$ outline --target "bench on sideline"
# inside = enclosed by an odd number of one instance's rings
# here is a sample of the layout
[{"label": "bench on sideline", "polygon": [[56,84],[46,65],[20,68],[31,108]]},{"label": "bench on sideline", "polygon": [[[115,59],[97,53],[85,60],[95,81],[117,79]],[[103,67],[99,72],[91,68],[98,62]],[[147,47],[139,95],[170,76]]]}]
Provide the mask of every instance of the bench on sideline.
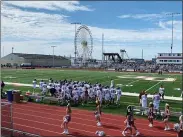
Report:
[{"label": "bench on sideline", "polygon": [[41,99],[39,100],[43,102],[46,101],[50,101],[50,105],[52,103],[60,103],[60,99],[55,97],[49,97],[37,95],[26,95],[27,98],[32,99]]}]

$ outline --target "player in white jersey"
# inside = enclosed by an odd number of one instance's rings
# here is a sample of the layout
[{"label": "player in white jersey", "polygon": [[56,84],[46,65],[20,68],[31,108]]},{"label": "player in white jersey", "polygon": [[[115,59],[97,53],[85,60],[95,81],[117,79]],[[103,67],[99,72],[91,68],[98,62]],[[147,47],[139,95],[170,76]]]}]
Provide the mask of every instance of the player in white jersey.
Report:
[{"label": "player in white jersey", "polygon": [[63,84],[61,88],[62,91],[66,91],[66,84]]},{"label": "player in white jersey", "polygon": [[165,90],[162,84],[159,89],[159,94],[161,98],[162,96],[162,100],[164,100],[164,94]]},{"label": "player in white jersey", "polygon": [[122,91],[119,86],[116,91],[117,97],[116,103],[117,105],[120,104],[120,100],[122,93]]},{"label": "player in white jersey", "polygon": [[147,93],[145,91],[145,95],[144,93],[141,97],[141,103],[143,111],[142,114],[143,116],[145,112],[146,112],[147,106],[147,101],[148,101],[147,97]]},{"label": "player in white jersey", "polygon": [[37,81],[35,78],[33,81],[33,94],[35,92]]},{"label": "player in white jersey", "polygon": [[45,95],[47,91],[47,85],[45,81],[42,86],[43,86],[42,90],[42,94]]},{"label": "player in white jersey", "polygon": [[100,104],[101,106],[102,104],[102,91],[100,90],[103,90],[98,88],[97,91],[97,97],[99,98]]},{"label": "player in white jersey", "polygon": [[55,88],[57,92],[58,93],[59,93],[61,89],[60,86],[60,84],[58,83],[55,84]]},{"label": "player in white jersey", "polygon": [[90,101],[93,101],[95,98],[94,90],[93,89],[91,85],[88,91],[90,92],[88,92]]},{"label": "player in white jersey", "polygon": [[[158,94],[158,92],[155,92],[154,96],[153,96],[153,105],[154,105],[154,109],[156,113],[157,114],[158,111],[161,111],[159,110],[159,104],[160,104],[160,95]],[[157,116],[157,115],[156,116]],[[157,117],[156,117],[157,118]]]},{"label": "player in white jersey", "polygon": [[111,88],[110,91],[111,99],[111,103],[114,104],[115,97],[116,93],[116,90],[113,88]]},{"label": "player in white jersey", "polygon": [[66,91],[65,89],[66,97],[68,100],[71,99],[71,94],[68,86],[66,86]]},{"label": "player in white jersey", "polygon": [[73,90],[72,89],[73,100],[75,105],[79,104],[78,103],[79,98],[78,94],[78,90],[75,86]]},{"label": "player in white jersey", "polygon": [[39,87],[42,92],[43,89],[43,85],[44,83],[42,79],[39,83]]},{"label": "player in white jersey", "polygon": [[107,106],[109,105],[110,101],[110,91],[108,87],[106,87],[104,91],[105,93],[105,102]]},{"label": "player in white jersey", "polygon": [[111,79],[111,83],[110,88],[113,88],[114,86],[114,80]]}]

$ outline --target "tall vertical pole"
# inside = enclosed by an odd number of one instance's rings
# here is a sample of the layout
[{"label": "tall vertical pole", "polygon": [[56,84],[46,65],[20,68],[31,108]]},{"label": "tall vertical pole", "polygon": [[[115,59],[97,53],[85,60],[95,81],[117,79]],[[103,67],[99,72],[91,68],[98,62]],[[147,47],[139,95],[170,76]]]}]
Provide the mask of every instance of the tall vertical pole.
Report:
[{"label": "tall vertical pole", "polygon": [[143,48],[142,50],[142,60],[143,58]]},{"label": "tall vertical pole", "polygon": [[14,47],[12,47],[12,52],[13,54]]},{"label": "tall vertical pole", "polygon": [[103,51],[103,46],[104,38],[104,34],[102,34],[102,64],[104,62]]},{"label": "tall vertical pole", "polygon": [[54,69],[54,48],[57,46],[51,46],[53,49],[53,65],[52,63]]},{"label": "tall vertical pole", "polygon": [[173,13],[172,16],[172,39],[171,50],[171,54],[172,54],[173,42]]},{"label": "tall vertical pole", "polygon": [[4,45],[3,47],[3,58],[4,56]]},{"label": "tall vertical pole", "polygon": [[171,13],[166,15],[171,15],[172,17],[172,36],[171,49],[171,53],[172,55],[173,45],[173,19],[174,15],[180,15],[180,13]]},{"label": "tall vertical pole", "polygon": [[76,22],[75,25],[75,35],[74,42],[75,52],[74,53],[75,57],[74,64],[76,64]]}]

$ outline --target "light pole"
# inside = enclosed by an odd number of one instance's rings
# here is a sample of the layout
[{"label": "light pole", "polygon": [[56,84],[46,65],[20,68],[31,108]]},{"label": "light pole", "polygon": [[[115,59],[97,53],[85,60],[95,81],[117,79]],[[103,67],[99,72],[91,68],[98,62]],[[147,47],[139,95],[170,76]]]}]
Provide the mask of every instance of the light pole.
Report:
[{"label": "light pole", "polygon": [[172,38],[171,49],[171,53],[172,55],[173,42],[173,19],[174,15],[180,15],[180,13],[170,13],[165,15],[171,15],[172,17]]},{"label": "light pole", "polygon": [[13,54],[14,47],[12,47],[12,52]]},{"label": "light pole", "polygon": [[53,49],[53,69],[54,67],[54,48],[57,46],[51,46]]},{"label": "light pole", "polygon": [[75,32],[74,45],[75,50],[74,55],[75,55],[74,64],[76,63],[76,45],[75,41],[76,35],[76,25],[79,24],[77,25],[82,24],[78,22],[74,22],[70,24],[75,24]]}]

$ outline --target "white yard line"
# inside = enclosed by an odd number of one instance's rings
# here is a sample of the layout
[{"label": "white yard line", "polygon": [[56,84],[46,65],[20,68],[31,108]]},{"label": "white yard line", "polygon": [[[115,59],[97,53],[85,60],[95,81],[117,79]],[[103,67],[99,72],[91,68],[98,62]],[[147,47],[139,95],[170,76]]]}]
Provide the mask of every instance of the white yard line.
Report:
[{"label": "white yard line", "polygon": [[157,83],[151,87],[144,91],[146,92],[153,88],[154,87],[162,82],[163,81],[161,81]]},{"label": "white yard line", "polygon": [[[146,92],[153,88],[154,87],[164,81],[160,81],[154,85],[146,90],[144,91]],[[171,76],[170,74],[168,78],[172,77]]]},{"label": "white yard line", "polygon": [[141,80],[135,80],[131,82],[126,84],[127,85],[140,81]]}]

